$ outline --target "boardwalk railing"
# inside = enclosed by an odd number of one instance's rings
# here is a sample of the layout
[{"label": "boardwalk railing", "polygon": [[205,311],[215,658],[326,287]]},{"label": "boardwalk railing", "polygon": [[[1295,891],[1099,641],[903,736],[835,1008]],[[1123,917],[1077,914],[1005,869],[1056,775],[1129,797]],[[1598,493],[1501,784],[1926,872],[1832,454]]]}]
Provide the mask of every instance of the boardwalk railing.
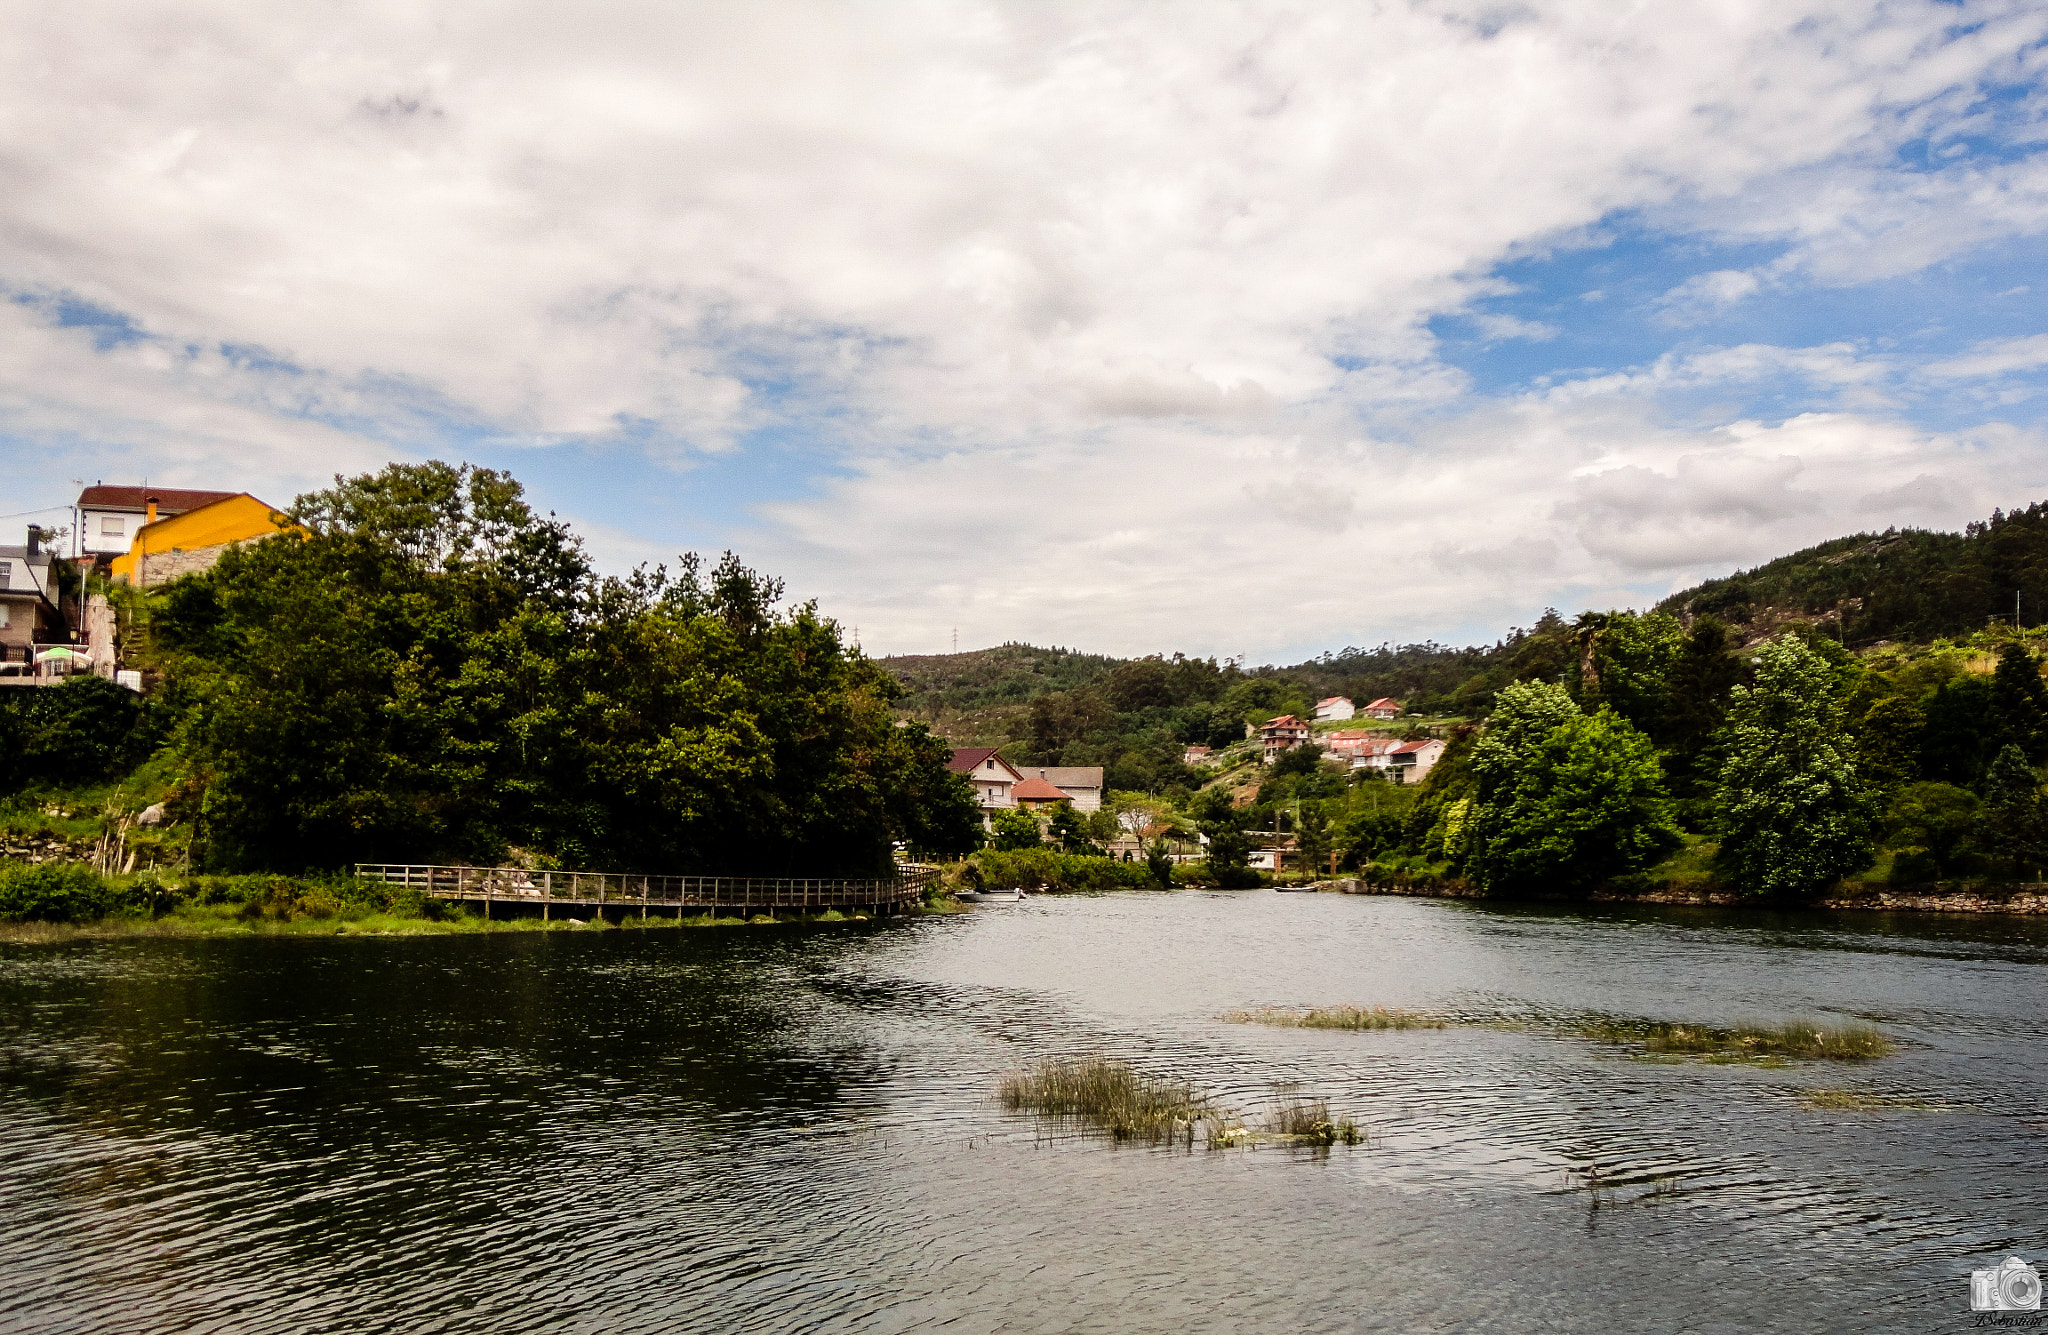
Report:
[{"label": "boardwalk railing", "polygon": [[494,904],[539,905],[546,917],[554,905],[598,908],[647,909],[786,909],[869,908],[886,910],[918,903],[938,869],[917,864],[902,865],[896,877],[869,879],[668,876],[577,871],[542,871],[432,864],[364,864],[356,864],[356,875],[362,879],[416,888],[439,898],[484,903],[487,915]]}]

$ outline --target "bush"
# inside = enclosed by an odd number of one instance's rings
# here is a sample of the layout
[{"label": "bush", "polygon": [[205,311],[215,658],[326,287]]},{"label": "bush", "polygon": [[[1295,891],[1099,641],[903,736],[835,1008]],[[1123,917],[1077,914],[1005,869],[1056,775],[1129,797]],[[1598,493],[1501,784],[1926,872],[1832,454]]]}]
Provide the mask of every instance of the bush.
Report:
[{"label": "bush", "polygon": [[0,788],[12,789],[34,780],[71,781],[100,778],[123,770],[144,758],[133,730],[143,709],[135,693],[96,676],[74,676],[56,687],[8,692],[0,707],[6,717],[0,731]]},{"label": "bush", "polygon": [[1057,892],[1155,889],[1159,887],[1148,866],[1138,863],[1125,863],[1105,857],[1061,853],[1045,848],[1008,852],[984,851],[974,858],[983,887],[994,890],[1043,887]]},{"label": "bush", "polygon": [[197,905],[236,905],[238,916],[250,920],[265,918],[274,920],[354,918],[377,912],[408,918],[440,919],[448,915],[449,905],[419,889],[345,877],[329,879],[264,875],[194,877],[186,886],[186,896]]},{"label": "bush", "polygon": [[82,864],[49,863],[34,865],[13,864],[0,869],[0,921],[83,922],[122,912],[149,911],[156,907],[154,883],[121,886]]}]

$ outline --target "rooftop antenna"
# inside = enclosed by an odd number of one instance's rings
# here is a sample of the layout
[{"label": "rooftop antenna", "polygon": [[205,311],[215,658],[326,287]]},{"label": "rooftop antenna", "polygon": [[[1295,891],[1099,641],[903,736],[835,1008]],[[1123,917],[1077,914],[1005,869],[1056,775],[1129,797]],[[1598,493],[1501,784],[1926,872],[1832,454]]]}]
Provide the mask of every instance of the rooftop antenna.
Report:
[{"label": "rooftop antenna", "polygon": [[951,644],[952,648],[952,653],[958,654],[958,636],[957,625],[952,630]]}]

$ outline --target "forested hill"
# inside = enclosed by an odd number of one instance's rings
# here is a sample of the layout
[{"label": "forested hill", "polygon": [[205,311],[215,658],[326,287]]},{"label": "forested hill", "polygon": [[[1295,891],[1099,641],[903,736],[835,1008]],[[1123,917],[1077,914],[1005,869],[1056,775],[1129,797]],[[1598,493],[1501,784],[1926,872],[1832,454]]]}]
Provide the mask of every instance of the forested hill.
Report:
[{"label": "forested hill", "polygon": [[1881,640],[1918,641],[1970,633],[1994,618],[2012,618],[2017,600],[2021,625],[2048,623],[2048,501],[2036,504],[1969,524],[1961,534],[1910,530],[1838,538],[1723,579],[1711,580],[1665,599],[1657,608],[1689,621],[1695,615],[1713,615],[1755,639],[1788,620],[1801,619],[1832,623],[1851,647]]},{"label": "forested hill", "polygon": [[1044,648],[1012,641],[995,648],[944,655],[908,655],[883,658],[878,662],[904,685],[918,707],[953,710],[975,710],[1000,705],[1024,704],[1043,694],[1086,685],[1109,673],[1122,660],[1055,647]]},{"label": "forested hill", "polygon": [[[1517,680],[1575,680],[1584,654],[1625,632],[1612,616],[1591,611],[1568,620],[1552,609],[1491,645],[1456,647],[1433,642],[1346,649],[1305,663],[1254,668],[1160,655],[1131,660],[1014,643],[969,653],[881,659],[908,691],[898,709],[959,745],[1002,745],[1016,759],[1042,763],[1103,764],[1115,769],[1114,786],[1155,788],[1196,779],[1178,763],[1186,743],[1218,745],[1241,733],[1245,719],[1283,712],[1306,713],[1317,698],[1340,694],[1360,703],[1389,695],[1420,715],[1483,716],[1500,689]],[[1705,615],[1727,624],[1731,644],[1754,644],[1793,622],[1815,623],[1825,637],[1858,647],[1884,640],[1919,642],[1976,631],[1994,617],[2011,617],[2016,592],[2023,625],[2048,624],[2048,502],[1945,533],[1909,530],[1843,537],[1671,596],[1654,609],[1688,625]]]}]

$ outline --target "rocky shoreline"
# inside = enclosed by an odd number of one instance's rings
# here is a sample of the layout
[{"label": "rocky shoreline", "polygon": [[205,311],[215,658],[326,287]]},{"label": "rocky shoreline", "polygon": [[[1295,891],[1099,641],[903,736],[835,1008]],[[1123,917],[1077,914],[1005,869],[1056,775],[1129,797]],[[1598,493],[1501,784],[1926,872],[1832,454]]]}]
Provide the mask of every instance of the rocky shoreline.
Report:
[{"label": "rocky shoreline", "polygon": [[1714,884],[1664,883],[1643,888],[1599,887],[1587,892],[1553,894],[1527,893],[1492,895],[1459,880],[1381,881],[1348,878],[1320,883],[1316,889],[1336,893],[1486,900],[1505,902],[1687,905],[1757,908],[2012,915],[2029,916],[2048,914],[2048,883],[1939,883],[1910,886],[1876,886],[1810,899],[1778,899],[1744,895]]}]

